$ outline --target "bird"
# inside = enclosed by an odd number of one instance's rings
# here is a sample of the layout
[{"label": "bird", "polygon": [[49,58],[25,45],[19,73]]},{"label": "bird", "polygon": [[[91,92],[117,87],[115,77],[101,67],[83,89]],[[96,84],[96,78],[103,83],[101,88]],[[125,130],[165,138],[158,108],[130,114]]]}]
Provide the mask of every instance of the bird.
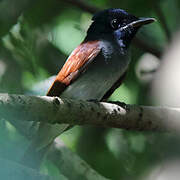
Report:
[{"label": "bird", "polygon": [[[47,96],[66,98],[81,100],[86,100],[107,101],[108,99],[115,89],[119,87],[124,79],[131,59],[129,53],[129,47],[133,38],[139,29],[144,25],[149,24],[156,20],[153,18],[139,18],[119,8],[109,8],[96,13],[92,18],[92,22],[87,31],[87,35],[81,44],[72,52],[59,72],[47,93]],[[65,124],[61,125],[56,125],[56,132],[53,132],[53,126],[45,124],[41,124],[39,128],[41,133],[38,143],[40,143],[42,149],[52,142],[54,138],[69,128],[69,125]],[[45,135],[45,141],[42,140]]]}]

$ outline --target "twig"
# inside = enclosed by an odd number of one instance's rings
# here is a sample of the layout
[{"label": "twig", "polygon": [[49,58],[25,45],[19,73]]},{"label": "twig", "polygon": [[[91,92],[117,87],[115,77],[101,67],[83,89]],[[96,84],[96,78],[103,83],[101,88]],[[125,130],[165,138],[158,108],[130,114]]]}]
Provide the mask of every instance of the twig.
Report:
[{"label": "twig", "polygon": [[63,143],[63,142],[55,140],[47,156],[48,160],[49,160],[54,163],[61,173],[69,179],[82,179],[83,176],[83,179],[94,180],[106,180],[108,179],[104,177],[99,174],[94,170],[84,161],[78,156],[66,147]]},{"label": "twig", "polygon": [[93,14],[100,10],[100,9],[94,6],[88,5],[88,3],[81,0],[59,0],[69,4],[73,5],[81,9],[81,10],[86,11]]},{"label": "twig", "polygon": [[160,107],[153,107],[143,106],[127,105],[126,107],[108,103],[98,103],[65,99],[61,99],[57,97],[35,96],[13,95],[4,94],[0,94],[0,117],[6,119],[11,119],[25,121],[29,121],[42,122],[52,124],[58,123],[59,124],[63,123],[75,125],[92,125],[104,127],[110,127],[128,129],[134,130],[155,131],[166,131],[179,130],[179,125],[180,109],[176,108]]}]

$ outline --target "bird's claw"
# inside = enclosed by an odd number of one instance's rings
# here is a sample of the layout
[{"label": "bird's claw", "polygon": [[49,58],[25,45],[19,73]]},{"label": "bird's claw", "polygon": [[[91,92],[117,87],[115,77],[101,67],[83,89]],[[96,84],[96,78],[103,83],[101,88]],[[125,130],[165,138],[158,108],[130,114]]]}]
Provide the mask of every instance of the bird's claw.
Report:
[{"label": "bird's claw", "polygon": [[129,109],[127,104],[123,102],[117,101],[108,101],[108,103],[110,103],[115,104],[120,106],[126,110],[128,110]]}]

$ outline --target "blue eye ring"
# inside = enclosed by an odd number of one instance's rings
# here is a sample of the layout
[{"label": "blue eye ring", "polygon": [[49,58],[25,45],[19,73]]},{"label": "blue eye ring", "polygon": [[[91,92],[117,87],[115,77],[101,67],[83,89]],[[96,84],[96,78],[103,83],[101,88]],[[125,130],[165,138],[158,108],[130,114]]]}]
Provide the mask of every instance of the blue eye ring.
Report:
[{"label": "blue eye ring", "polygon": [[112,19],[110,23],[111,27],[114,29],[118,29],[119,27],[119,23],[117,19]]}]

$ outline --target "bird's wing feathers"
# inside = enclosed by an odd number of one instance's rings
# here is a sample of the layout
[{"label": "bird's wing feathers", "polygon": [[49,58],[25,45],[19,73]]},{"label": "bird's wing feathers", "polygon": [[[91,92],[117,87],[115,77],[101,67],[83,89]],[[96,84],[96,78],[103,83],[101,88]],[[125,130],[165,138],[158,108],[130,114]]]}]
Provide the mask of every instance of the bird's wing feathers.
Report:
[{"label": "bird's wing feathers", "polygon": [[88,66],[99,53],[101,50],[100,46],[100,42],[96,40],[97,41],[93,41],[85,42],[81,43],[71,54],[62,68],[56,77],[55,81],[54,82],[50,88],[47,94],[47,96],[58,96],[64,91],[66,87],[74,81],[80,74],[86,70]]}]

